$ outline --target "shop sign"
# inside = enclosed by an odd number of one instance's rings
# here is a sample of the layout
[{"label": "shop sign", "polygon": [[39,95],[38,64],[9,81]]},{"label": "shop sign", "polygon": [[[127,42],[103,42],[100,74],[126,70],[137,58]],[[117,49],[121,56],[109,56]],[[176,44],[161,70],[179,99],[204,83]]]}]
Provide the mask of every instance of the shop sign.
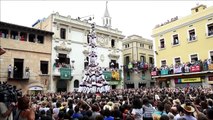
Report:
[{"label": "shop sign", "polygon": [[198,64],[197,66],[193,66],[190,68],[191,72],[200,72],[200,66]]},{"label": "shop sign", "polygon": [[181,83],[188,83],[201,82],[201,78],[183,78],[185,79],[181,79]]},{"label": "shop sign", "polygon": [[180,79],[176,79],[174,80],[176,84],[181,83],[181,79],[179,78]]}]

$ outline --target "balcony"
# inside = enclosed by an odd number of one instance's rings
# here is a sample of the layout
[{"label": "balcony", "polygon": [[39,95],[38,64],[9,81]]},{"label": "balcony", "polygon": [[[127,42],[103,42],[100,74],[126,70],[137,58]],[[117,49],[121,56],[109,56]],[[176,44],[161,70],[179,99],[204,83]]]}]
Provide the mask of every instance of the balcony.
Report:
[{"label": "balcony", "polygon": [[61,78],[59,79],[67,80],[71,80],[72,78],[72,71],[71,67],[67,67],[63,66],[65,67],[59,66],[61,67],[57,66],[59,67],[53,67],[53,76],[58,76]]},{"label": "balcony", "polygon": [[22,81],[29,80],[30,76],[30,72],[24,72],[22,76],[22,73],[11,73],[11,75],[9,75],[8,80],[18,80]]},{"label": "balcony", "polygon": [[110,70],[106,71],[103,71],[103,74],[106,80],[109,81],[114,80],[118,81],[122,80],[121,74],[121,70],[118,71],[114,70]]},{"label": "balcony", "polygon": [[203,62],[204,63],[197,63],[193,65],[182,65],[174,67],[164,67],[157,69],[159,68],[155,68],[151,71],[151,75],[154,76],[160,76],[173,75],[177,74],[192,73],[202,72],[203,73],[208,73],[209,71],[212,72],[213,70],[213,63],[209,64],[207,64]]}]

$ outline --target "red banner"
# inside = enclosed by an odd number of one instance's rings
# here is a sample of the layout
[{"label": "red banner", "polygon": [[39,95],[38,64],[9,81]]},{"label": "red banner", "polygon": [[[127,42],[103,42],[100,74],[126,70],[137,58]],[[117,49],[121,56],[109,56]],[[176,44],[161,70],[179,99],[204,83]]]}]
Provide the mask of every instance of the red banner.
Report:
[{"label": "red banner", "polygon": [[198,65],[196,66],[192,66],[190,69],[191,72],[200,72],[200,66]]}]

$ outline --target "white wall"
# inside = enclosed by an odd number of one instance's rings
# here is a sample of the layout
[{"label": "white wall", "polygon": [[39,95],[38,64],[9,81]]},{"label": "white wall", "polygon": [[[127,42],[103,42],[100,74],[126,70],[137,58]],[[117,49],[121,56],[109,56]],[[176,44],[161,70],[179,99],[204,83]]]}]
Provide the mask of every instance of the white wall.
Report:
[{"label": "white wall", "polygon": [[72,41],[81,42],[81,43],[84,42],[85,37],[86,37],[84,33],[83,32],[83,31],[72,30],[71,33],[71,39]]}]

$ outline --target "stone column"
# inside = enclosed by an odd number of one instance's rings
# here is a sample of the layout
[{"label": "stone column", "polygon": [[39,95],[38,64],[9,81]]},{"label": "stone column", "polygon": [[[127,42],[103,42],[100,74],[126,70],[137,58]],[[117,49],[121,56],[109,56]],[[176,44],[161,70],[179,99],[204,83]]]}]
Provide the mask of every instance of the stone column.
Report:
[{"label": "stone column", "polygon": [[202,86],[204,87],[208,87],[209,83],[208,85],[208,75],[206,75],[204,79],[205,80],[201,79],[202,81]]},{"label": "stone column", "polygon": [[166,81],[162,81],[162,88],[165,87],[166,87]]}]

